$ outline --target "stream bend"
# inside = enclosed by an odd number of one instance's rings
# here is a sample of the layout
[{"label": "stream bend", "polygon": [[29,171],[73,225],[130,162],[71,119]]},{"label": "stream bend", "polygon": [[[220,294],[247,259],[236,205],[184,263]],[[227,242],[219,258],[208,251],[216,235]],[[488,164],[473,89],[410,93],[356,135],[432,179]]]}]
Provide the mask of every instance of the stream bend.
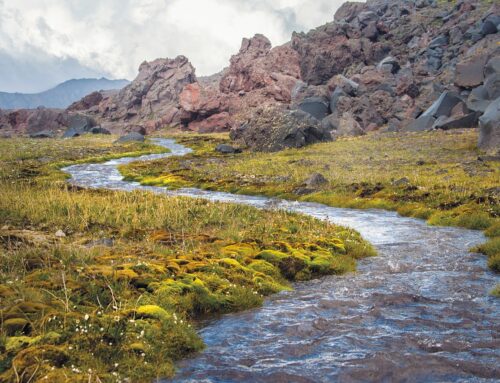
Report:
[{"label": "stream bend", "polygon": [[359,261],[357,274],[328,277],[295,285],[295,290],[277,294],[266,300],[263,307],[229,315],[207,322],[199,332],[208,346],[204,352],[180,363],[175,382],[451,382],[487,382],[500,380],[500,300],[488,296],[488,291],[499,282],[499,277],[487,269],[484,256],[467,252],[469,248],[485,241],[482,232],[450,227],[430,227],[423,220],[401,217],[397,213],[380,210],[360,210],[336,208],[314,203],[285,201],[266,197],[240,195],[189,188],[173,190],[124,181],[116,166],[134,161],[146,161],[174,155],[181,156],[192,151],[170,139],[155,139],[155,143],[171,149],[170,153],[118,159],[99,164],[75,165],[62,169],[71,175],[71,183],[82,187],[121,190],[145,190],[168,195],[201,198],[215,201],[245,204],[264,209],[269,208],[285,209],[354,228],[377,248],[380,256]]}]

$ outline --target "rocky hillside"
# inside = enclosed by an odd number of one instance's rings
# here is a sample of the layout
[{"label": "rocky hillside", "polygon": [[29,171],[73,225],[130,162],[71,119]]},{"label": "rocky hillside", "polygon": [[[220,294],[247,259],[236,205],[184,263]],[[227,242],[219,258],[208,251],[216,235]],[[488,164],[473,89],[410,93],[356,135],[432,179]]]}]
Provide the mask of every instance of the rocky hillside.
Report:
[{"label": "rocky hillside", "polygon": [[109,80],[105,78],[99,79],[73,79],[60,84],[53,88],[43,92],[31,94],[0,92],[0,108],[5,109],[34,109],[42,106],[48,108],[66,108],[72,103],[79,100],[88,94],[97,91],[104,90],[121,89],[130,82],[126,80]]},{"label": "rocky hillside", "polygon": [[[493,1],[395,0],[370,0],[365,3],[347,2],[335,13],[332,21],[307,33],[294,33],[289,43],[272,48],[268,39],[262,34],[243,40],[240,50],[231,58],[228,68],[210,78],[197,78],[193,67],[187,58],[163,59],[143,63],[135,80],[116,94],[95,93],[72,105],[69,110],[89,114],[107,129],[119,131],[144,130],[150,132],[166,126],[179,126],[184,129],[202,132],[232,131],[232,139],[257,150],[298,146],[333,136],[363,134],[369,131],[387,131],[444,129],[481,127],[480,146],[494,150],[500,146],[498,129],[500,116],[500,5]],[[251,137],[285,137],[288,142],[264,147]],[[279,125],[288,120],[280,134],[270,133],[266,127]],[[297,108],[305,113],[296,113]]]}]

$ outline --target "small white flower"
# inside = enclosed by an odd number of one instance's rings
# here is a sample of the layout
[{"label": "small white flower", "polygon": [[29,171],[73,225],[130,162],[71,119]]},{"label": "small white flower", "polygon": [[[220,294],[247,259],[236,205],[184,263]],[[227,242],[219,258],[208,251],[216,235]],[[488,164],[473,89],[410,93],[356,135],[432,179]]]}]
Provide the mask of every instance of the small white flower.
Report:
[{"label": "small white flower", "polygon": [[90,317],[88,314],[85,314],[84,318],[86,322],[87,321],[88,321]]}]

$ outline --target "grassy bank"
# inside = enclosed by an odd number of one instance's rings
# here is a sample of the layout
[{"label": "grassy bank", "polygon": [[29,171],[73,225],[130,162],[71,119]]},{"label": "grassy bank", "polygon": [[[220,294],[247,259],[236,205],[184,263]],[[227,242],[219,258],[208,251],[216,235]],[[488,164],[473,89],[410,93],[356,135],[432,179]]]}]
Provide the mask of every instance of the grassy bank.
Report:
[{"label": "grassy bank", "polygon": [[84,137],[74,140],[8,140],[0,141],[0,347],[0,382],[80,382],[149,381],[174,374],[174,361],[203,348],[203,344],[193,327],[196,320],[209,315],[240,310],[260,305],[265,296],[291,287],[291,282],[355,270],[356,259],[373,255],[375,250],[353,231],[296,214],[259,211],[249,207],[182,198],[168,198],[144,192],[129,193],[76,189],[67,186],[58,167],[79,161],[98,160],[159,150],[147,145],[114,146],[111,138]]},{"label": "grassy bank", "polygon": [[[489,256],[488,264],[495,271],[500,270],[500,163],[484,156],[476,149],[477,130],[373,135],[314,145],[301,149],[293,149],[275,153],[245,153],[226,156],[216,154],[213,149],[216,144],[229,141],[225,136],[212,137],[178,136],[178,140],[195,149],[194,153],[186,157],[161,160],[147,165],[135,164],[120,168],[125,177],[151,185],[193,186],[214,190],[221,190],[244,194],[261,194],[299,200],[318,202],[333,206],[356,208],[378,208],[396,210],[403,215],[426,219],[430,224],[456,226],[482,230],[491,238],[490,243],[478,248]],[[321,173],[328,182],[316,187],[309,187],[305,182],[313,173]]]}]

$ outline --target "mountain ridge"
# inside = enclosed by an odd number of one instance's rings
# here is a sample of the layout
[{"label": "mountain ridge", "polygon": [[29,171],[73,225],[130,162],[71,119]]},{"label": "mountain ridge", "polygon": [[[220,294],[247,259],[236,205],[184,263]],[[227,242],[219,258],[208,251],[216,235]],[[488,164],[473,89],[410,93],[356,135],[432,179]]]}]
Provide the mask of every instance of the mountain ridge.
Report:
[{"label": "mountain ridge", "polygon": [[58,108],[63,109],[69,106],[70,104],[95,91],[120,89],[129,84],[128,80],[123,79],[111,80],[103,77],[98,79],[92,78],[71,79],[63,82],[48,90],[36,93],[6,92],[0,92],[0,109],[34,109],[41,106],[48,108]]}]

